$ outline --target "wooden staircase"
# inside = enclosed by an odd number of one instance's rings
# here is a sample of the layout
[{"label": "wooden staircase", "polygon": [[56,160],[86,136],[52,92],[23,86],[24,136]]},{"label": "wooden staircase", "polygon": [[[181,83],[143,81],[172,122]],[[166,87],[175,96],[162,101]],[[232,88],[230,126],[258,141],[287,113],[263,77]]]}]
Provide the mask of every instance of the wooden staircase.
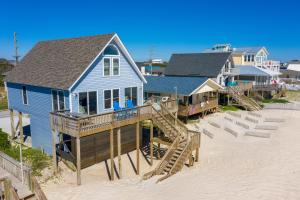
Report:
[{"label": "wooden staircase", "polygon": [[256,111],[261,110],[261,107],[257,102],[250,98],[244,95],[242,91],[240,90],[238,86],[234,86],[236,87],[229,87],[229,93],[232,97],[239,105],[243,107],[247,110],[252,111]]},{"label": "wooden staircase", "polygon": [[153,117],[153,121],[164,133],[168,137],[172,140],[172,143],[168,150],[165,154],[161,161],[154,170],[144,174],[143,179],[145,180],[150,178],[156,175],[163,175],[156,181],[158,182],[163,180],[171,176],[176,173],[182,169],[186,161],[190,158],[192,154],[192,150],[198,145],[200,134],[199,132],[189,131],[184,124],[180,121],[171,113],[163,106],[161,106],[161,110],[157,110],[153,108],[154,113]]}]

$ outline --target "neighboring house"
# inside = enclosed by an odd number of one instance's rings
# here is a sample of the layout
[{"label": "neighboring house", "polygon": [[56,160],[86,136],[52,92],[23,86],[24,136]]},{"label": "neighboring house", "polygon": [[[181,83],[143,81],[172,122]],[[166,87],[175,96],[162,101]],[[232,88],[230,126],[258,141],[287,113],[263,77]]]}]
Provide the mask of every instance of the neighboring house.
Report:
[{"label": "neighboring house", "polygon": [[154,63],[150,64],[146,62],[136,62],[136,64],[139,68],[142,74],[145,75],[161,76],[164,75],[165,69],[166,67],[155,64]]},{"label": "neighboring house", "polygon": [[[43,148],[46,152],[50,154],[52,149],[49,113],[57,111],[70,110],[70,112],[82,116],[94,115],[113,111],[115,102],[119,102],[119,107],[126,108],[129,101],[135,106],[139,106],[143,105],[143,85],[146,81],[117,34],[113,33],[88,37],[43,41],[36,44],[14,69],[7,75],[6,80],[8,91],[9,109],[30,115],[30,125],[32,141],[32,146],[38,148]],[[92,149],[97,147],[91,146]]]},{"label": "neighboring house", "polygon": [[265,85],[269,83],[271,78],[271,76],[260,68],[250,65],[237,65],[239,66],[235,66],[239,69],[239,73],[235,78],[235,80],[238,80],[246,82],[251,82],[253,86],[254,85]]},{"label": "neighboring house", "polygon": [[207,77],[212,79],[222,86],[226,86],[230,82],[234,82],[234,76],[238,73],[235,68],[231,54],[231,52],[210,52],[206,53],[197,53],[177,54],[173,54],[169,62],[165,71],[165,75],[170,76],[190,76]]},{"label": "neighboring house", "polygon": [[151,99],[152,96],[157,96],[161,98],[167,97],[178,100],[178,116],[187,117],[197,114],[216,111],[218,104],[218,90],[222,88],[222,87],[212,80],[206,77],[195,77],[173,76],[145,76],[148,84],[144,84],[145,99]]},{"label": "neighboring house", "polygon": [[242,48],[233,48],[232,50],[232,54],[233,60],[235,65],[239,66],[240,65],[245,66],[243,65],[250,66],[254,66],[259,68],[263,71],[269,74],[271,78],[268,80],[270,81],[265,84],[277,83],[279,81],[280,69],[280,62],[278,61],[268,60],[268,57],[269,53],[265,47],[246,47]]},{"label": "neighboring house", "polygon": [[290,61],[292,62],[288,62],[287,65],[287,70],[291,70],[300,72],[300,61]]}]

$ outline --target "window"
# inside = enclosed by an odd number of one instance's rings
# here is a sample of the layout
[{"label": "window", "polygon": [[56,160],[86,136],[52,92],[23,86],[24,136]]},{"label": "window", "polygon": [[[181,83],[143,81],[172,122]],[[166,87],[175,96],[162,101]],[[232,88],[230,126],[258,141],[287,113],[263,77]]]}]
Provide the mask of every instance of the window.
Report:
[{"label": "window", "polygon": [[126,107],[127,105],[127,100],[131,100],[134,106],[137,106],[137,87],[134,87],[130,88],[125,88],[125,97]]},{"label": "window", "polygon": [[113,92],[113,102],[119,102],[119,89],[114,89]]},{"label": "window", "polygon": [[92,115],[97,114],[97,93],[96,91],[92,91],[90,92],[80,92],[79,95],[79,112],[85,114]]},{"label": "window", "polygon": [[111,90],[105,90],[104,93],[104,107],[105,109],[109,109],[113,107],[112,106],[111,100],[112,102],[111,95]]},{"label": "window", "polygon": [[93,91],[94,92],[89,92],[88,95],[88,107],[89,113],[87,114],[92,115],[97,114],[97,92]]},{"label": "window", "polygon": [[256,56],[252,55],[251,56],[251,62],[254,62],[254,57]]},{"label": "window", "polygon": [[63,91],[52,90],[52,109],[53,111],[57,111],[64,110],[65,108],[64,93]]},{"label": "window", "polygon": [[110,58],[104,58],[104,76],[110,76],[110,64],[111,66],[110,62]]},{"label": "window", "polygon": [[115,89],[111,90],[105,90],[104,93],[104,109],[111,109],[113,106],[113,102],[118,102],[119,104],[119,89]]},{"label": "window", "polygon": [[119,75],[119,69],[120,65],[119,62],[119,58],[113,58],[113,75]]},{"label": "window", "polygon": [[247,61],[250,62],[251,60],[251,55],[248,55],[248,57]]},{"label": "window", "polygon": [[247,62],[247,55],[244,55],[244,62]]},{"label": "window", "polygon": [[103,64],[103,72],[104,76],[118,76],[120,73],[120,64],[119,55],[120,55],[118,50],[116,46],[114,45],[108,45],[104,51],[103,54],[105,56]]},{"label": "window", "polygon": [[108,45],[104,51],[103,54],[106,55],[119,55],[119,52],[115,45]]},{"label": "window", "polygon": [[87,106],[87,92],[80,92],[79,95],[79,112],[82,113],[86,114],[88,113]]},{"label": "window", "polygon": [[24,105],[28,105],[28,101],[27,90],[25,86],[22,86],[22,91],[23,103]]}]

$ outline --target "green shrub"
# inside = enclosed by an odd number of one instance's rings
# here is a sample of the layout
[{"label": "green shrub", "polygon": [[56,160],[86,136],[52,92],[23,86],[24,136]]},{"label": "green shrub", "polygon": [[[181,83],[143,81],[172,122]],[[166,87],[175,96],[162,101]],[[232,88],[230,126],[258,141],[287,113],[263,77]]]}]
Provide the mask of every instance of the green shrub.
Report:
[{"label": "green shrub", "polygon": [[[42,152],[41,150],[30,148],[23,146],[22,149],[23,162],[30,166],[34,175],[37,176],[41,176],[41,171],[45,168],[49,166],[50,162],[50,157]],[[18,161],[20,161],[20,146],[18,145],[12,145],[9,140],[8,135],[7,133],[2,132],[1,128],[0,130],[0,151],[1,151],[14,159]]]},{"label": "green shrub", "polygon": [[286,104],[284,103],[289,103],[289,101],[285,99],[264,99],[263,98],[262,103],[281,103]]},{"label": "green shrub", "polygon": [[4,151],[5,150],[10,148],[11,146],[8,138],[8,134],[7,134],[3,132],[2,133],[2,129],[0,129],[0,150]]}]

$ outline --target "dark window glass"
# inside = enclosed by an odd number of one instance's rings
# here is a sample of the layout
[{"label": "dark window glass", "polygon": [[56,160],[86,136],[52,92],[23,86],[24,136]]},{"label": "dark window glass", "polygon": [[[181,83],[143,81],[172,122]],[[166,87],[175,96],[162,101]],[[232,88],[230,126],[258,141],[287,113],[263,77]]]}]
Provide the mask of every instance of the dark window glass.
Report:
[{"label": "dark window glass", "polygon": [[110,59],[108,58],[104,58],[104,76],[109,76],[110,74]]},{"label": "dark window glass", "polygon": [[112,107],[111,104],[111,90],[105,90],[104,93],[104,105],[105,103],[104,108],[106,109],[110,109]]},{"label": "dark window glass", "polygon": [[114,101],[119,102],[119,89],[114,89],[113,92],[113,102],[116,102]]},{"label": "dark window glass", "polygon": [[59,110],[64,110],[64,95],[63,91],[58,91],[59,105]]},{"label": "dark window glass", "polygon": [[22,90],[23,100],[23,104],[27,105],[28,103],[27,94],[27,90],[25,86],[22,86]]},{"label": "dark window glass", "polygon": [[131,88],[125,88],[125,100],[127,103],[127,100],[131,99]]},{"label": "dark window glass", "polygon": [[82,113],[86,114],[88,113],[87,110],[88,112],[87,107],[87,92],[83,92],[79,93],[79,112]]},{"label": "dark window glass", "polygon": [[118,58],[114,58],[113,61],[113,75],[119,75],[119,65],[120,67],[119,63],[119,59]]},{"label": "dark window glass", "polygon": [[133,103],[134,106],[137,106],[137,87],[133,87],[132,90],[132,95],[131,99]]},{"label": "dark window glass", "polygon": [[57,96],[57,91],[53,90],[52,91],[52,97],[53,111],[58,111],[58,102],[57,99],[58,101]]},{"label": "dark window glass", "polygon": [[119,55],[119,53],[116,47],[112,45],[109,45],[109,47],[108,45],[104,51],[104,55]]},{"label": "dark window glass", "polygon": [[97,114],[97,92],[89,92],[89,115]]}]

